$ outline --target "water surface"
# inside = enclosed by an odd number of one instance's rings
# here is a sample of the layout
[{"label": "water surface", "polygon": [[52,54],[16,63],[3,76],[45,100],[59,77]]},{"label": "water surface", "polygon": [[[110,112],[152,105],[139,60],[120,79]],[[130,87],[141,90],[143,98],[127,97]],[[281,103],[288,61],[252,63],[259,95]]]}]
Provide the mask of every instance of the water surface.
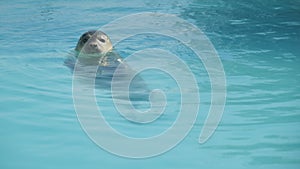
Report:
[{"label": "water surface", "polygon": [[[55,1],[47,2],[21,1],[2,2],[0,9],[0,44],[1,107],[0,120],[0,168],[7,168],[203,168],[299,168],[300,143],[299,124],[300,115],[299,92],[300,72],[299,68],[300,60],[300,1],[286,0],[256,1],[208,1],[178,1],[166,2],[149,0],[137,1],[90,1],[86,2],[76,1]],[[197,26],[208,36],[218,52],[226,73],[227,85],[227,101],[222,121],[212,138],[204,144],[198,144],[198,137],[210,106],[210,83],[203,65],[191,51],[174,40],[159,36],[140,35],[119,43],[116,47],[120,54],[125,57],[145,47],[157,47],[157,41],[166,49],[174,51],[188,63],[197,79],[201,96],[201,102],[197,121],[190,133],[180,144],[170,151],[157,157],[138,160],[118,157],[101,149],[89,139],[81,128],[74,109],[72,95],[72,71],[62,63],[75,46],[80,35],[90,29],[97,29],[110,21],[128,14],[148,11],[170,13],[187,20]],[[161,132],[173,122],[177,115],[175,111],[178,107],[168,109],[168,113],[152,125],[139,128],[123,119],[117,113],[106,114],[111,123],[127,134],[142,137]],[[178,99],[176,84],[166,75],[157,73],[156,79],[148,74],[148,78],[157,86],[166,79],[173,85],[172,90],[166,85],[160,87],[169,92],[174,104]],[[98,90],[97,100],[108,113],[114,109],[108,101],[109,96],[101,95]]]}]

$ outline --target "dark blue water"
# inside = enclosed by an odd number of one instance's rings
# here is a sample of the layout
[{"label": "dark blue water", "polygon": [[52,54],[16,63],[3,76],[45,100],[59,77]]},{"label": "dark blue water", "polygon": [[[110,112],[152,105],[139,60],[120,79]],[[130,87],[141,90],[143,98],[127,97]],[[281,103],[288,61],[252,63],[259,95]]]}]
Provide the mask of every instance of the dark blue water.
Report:
[{"label": "dark blue water", "polygon": [[[91,1],[85,2],[77,1],[53,2],[17,1],[2,2],[0,8],[0,75],[1,79],[0,88],[1,92],[0,103],[0,168],[198,168],[299,168],[300,142],[299,126],[300,122],[300,67],[300,1],[281,1],[277,0],[265,1],[208,1],[144,1]],[[142,35],[129,39],[118,44],[117,49],[123,57],[148,46],[155,46],[156,42],[162,42],[165,49],[174,50],[189,64],[198,82],[201,100],[198,118],[191,131],[185,139],[173,149],[161,155],[145,159],[131,159],[115,156],[100,148],[89,139],[79,124],[73,104],[72,91],[72,73],[69,68],[63,65],[64,60],[76,45],[78,39],[82,33],[90,29],[96,29],[122,16],[147,11],[173,14],[194,24],[206,34],[216,49],[224,66],[227,83],[227,100],[222,120],[213,136],[204,144],[198,144],[198,138],[210,106],[210,83],[202,63],[184,46],[174,48],[175,41],[169,41],[164,37],[153,36],[146,38]],[[134,130],[135,125],[123,119],[117,114],[106,114],[109,121],[125,134],[141,137],[159,133],[172,124],[177,115],[170,113],[162,117],[150,127],[144,127]],[[166,74],[158,74],[155,79],[150,75],[148,80],[170,92],[171,101],[177,102],[176,88],[169,88],[164,80],[169,78]],[[108,101],[109,96],[100,95],[102,91],[98,91],[97,100],[108,112],[113,109]],[[168,113],[177,108],[168,108]],[[171,78],[167,83],[174,83]]]}]

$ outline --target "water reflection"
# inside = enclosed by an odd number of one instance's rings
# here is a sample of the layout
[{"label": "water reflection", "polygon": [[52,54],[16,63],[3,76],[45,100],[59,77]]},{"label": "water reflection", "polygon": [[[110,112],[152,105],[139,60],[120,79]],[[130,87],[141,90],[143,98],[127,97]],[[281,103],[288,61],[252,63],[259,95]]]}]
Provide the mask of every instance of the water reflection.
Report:
[{"label": "water reflection", "polygon": [[48,3],[44,3],[46,4],[41,4],[39,7],[40,13],[40,17],[41,15],[42,20],[46,21],[50,21],[54,20],[55,16],[54,15],[57,11],[57,9],[52,5],[54,4]]},{"label": "water reflection", "polygon": [[180,16],[190,21],[199,27],[207,34],[219,53],[226,71],[228,88],[226,109],[222,123],[219,127],[216,135],[220,135],[221,141],[217,141],[211,146],[203,146],[209,150],[214,150],[219,151],[226,158],[233,158],[237,157],[248,161],[248,165],[252,166],[277,165],[296,165],[296,159],[292,154],[299,154],[299,134],[295,134],[298,124],[297,119],[299,119],[299,94],[300,71],[299,67],[300,59],[300,51],[298,46],[300,33],[300,3],[295,1],[289,0],[284,2],[276,0],[267,1],[198,1],[194,0],[187,7],[183,8]]}]

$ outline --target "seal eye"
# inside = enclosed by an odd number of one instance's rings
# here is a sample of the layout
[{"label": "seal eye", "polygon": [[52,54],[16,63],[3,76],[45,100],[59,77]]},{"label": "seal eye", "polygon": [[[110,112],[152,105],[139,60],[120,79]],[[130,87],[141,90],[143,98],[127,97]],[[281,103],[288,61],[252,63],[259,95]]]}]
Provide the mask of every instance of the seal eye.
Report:
[{"label": "seal eye", "polygon": [[84,44],[88,41],[89,38],[84,38],[82,41],[83,45]]},{"label": "seal eye", "polygon": [[101,41],[103,43],[105,43],[105,40],[101,38],[101,39],[98,40]]}]

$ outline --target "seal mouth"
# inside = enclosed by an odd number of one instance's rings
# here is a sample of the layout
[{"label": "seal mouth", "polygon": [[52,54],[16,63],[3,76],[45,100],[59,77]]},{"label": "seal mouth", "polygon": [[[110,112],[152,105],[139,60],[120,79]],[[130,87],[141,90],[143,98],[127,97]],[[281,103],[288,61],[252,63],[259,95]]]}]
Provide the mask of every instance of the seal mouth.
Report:
[{"label": "seal mouth", "polygon": [[106,52],[103,52],[101,49],[97,48],[90,48],[86,47],[85,49],[85,47],[79,52],[86,54],[101,55],[105,55]]}]

